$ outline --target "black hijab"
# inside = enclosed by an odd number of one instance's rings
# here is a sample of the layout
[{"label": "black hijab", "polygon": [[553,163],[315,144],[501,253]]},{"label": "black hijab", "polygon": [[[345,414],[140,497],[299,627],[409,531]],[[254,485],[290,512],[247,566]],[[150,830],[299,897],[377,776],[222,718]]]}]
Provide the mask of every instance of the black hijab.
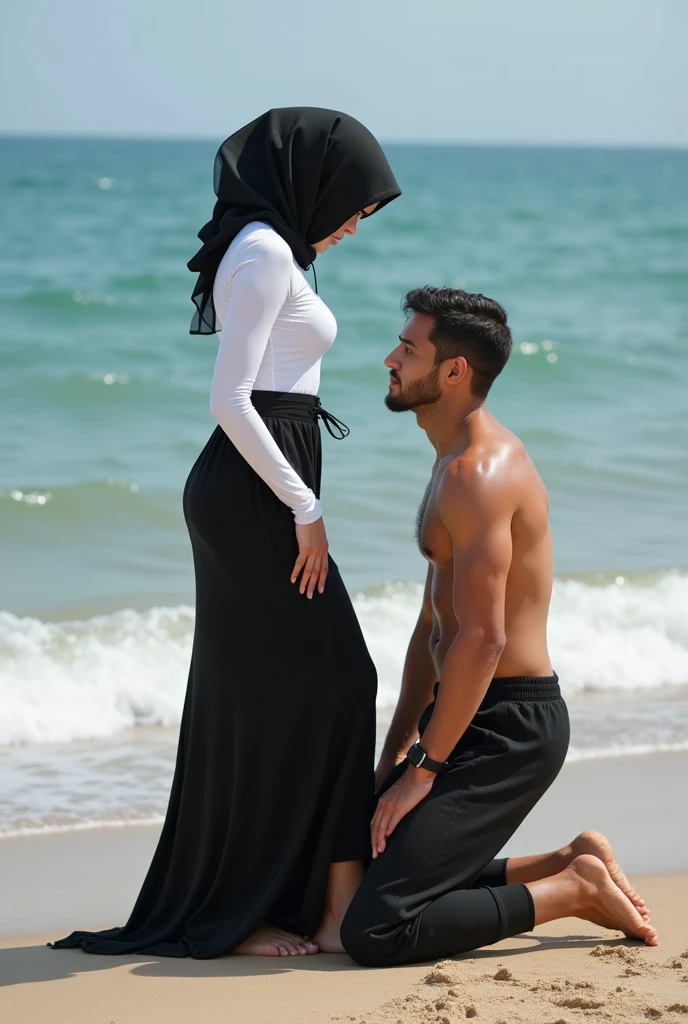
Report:
[{"label": "black hijab", "polygon": [[379,208],[402,194],[378,141],[360,122],[341,112],[312,107],[272,109],[228,138],[219,149],[215,159],[214,188],[217,198],[212,218],[198,233],[203,245],[187,266],[199,276],[191,298],[196,307],[190,330],[191,334],[211,334],[219,330],[213,299],[213,286],[218,266],[232,240],[244,226],[258,219],[271,225],[289,245],[299,266],[307,270],[317,256],[312,244],[327,238],[359,211],[377,202]]}]

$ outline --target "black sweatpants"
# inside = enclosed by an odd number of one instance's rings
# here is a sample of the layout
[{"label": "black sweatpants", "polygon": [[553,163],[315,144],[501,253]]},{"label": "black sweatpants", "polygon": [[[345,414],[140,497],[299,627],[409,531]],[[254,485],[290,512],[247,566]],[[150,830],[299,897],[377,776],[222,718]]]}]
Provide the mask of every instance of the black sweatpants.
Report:
[{"label": "black sweatpants", "polygon": [[[343,946],[353,959],[365,966],[383,966],[432,960],[456,955],[534,928],[534,907],[529,890],[522,884],[506,884],[506,859],[494,859],[559,773],[570,741],[568,713],[555,675],[549,678],[505,678],[493,680],[478,711],[451,755],[449,770],[437,778],[429,795],[401,821],[387,843],[386,851],[371,863],[340,929]],[[382,790],[389,788],[405,770],[415,771],[405,760],[391,773]],[[432,715],[434,702],[421,717],[420,735]]]}]

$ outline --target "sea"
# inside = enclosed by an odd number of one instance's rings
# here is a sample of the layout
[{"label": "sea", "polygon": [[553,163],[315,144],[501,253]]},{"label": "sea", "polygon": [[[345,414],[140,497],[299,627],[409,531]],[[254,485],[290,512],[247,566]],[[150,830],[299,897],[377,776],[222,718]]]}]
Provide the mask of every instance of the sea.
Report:
[{"label": "sea", "polygon": [[[323,504],[330,543],[354,602],[379,672],[379,725],[382,732],[396,700],[405,649],[419,609],[424,563],[414,543],[414,518],[432,465],[432,450],[412,415],[393,415],[383,406],[387,377],[383,362],[404,323],[399,304],[407,289],[427,283],[460,287],[496,298],[507,310],[515,341],[513,356],[488,401],[493,412],[523,439],[549,491],[557,563],[548,639],[573,722],[569,758],[604,760],[688,747],[688,151],[392,145],[385,148],[405,194],[360,227],[358,236],[316,260],[318,289],[339,320],[338,340],[323,362],[322,403],[352,429],[344,442],[324,436]],[[211,168],[220,141],[1,138],[0,160],[0,836],[160,822],[168,797],[194,625],[194,587],[191,554],[180,499],[187,473],[215,426],[207,407],[218,338],[188,335],[193,278],[185,267],[213,205]]]}]

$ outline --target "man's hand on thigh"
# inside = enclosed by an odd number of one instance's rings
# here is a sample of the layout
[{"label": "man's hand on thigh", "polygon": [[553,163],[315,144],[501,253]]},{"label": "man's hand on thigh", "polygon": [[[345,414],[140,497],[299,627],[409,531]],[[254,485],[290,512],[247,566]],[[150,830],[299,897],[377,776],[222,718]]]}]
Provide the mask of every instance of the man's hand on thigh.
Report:
[{"label": "man's hand on thigh", "polygon": [[409,767],[403,774],[379,799],[371,825],[372,855],[374,859],[385,850],[387,840],[402,819],[431,792],[436,775],[419,768]]}]

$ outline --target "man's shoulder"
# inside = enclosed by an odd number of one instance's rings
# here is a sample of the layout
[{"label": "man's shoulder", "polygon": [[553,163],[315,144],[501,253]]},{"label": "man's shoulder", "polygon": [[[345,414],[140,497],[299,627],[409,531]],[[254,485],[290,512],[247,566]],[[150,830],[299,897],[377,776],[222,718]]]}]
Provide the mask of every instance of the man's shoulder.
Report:
[{"label": "man's shoulder", "polygon": [[500,432],[470,444],[462,453],[448,460],[443,475],[443,484],[453,490],[479,492],[486,489],[491,491],[508,485],[512,482],[514,473],[529,459],[524,444],[517,436],[504,428]]}]

